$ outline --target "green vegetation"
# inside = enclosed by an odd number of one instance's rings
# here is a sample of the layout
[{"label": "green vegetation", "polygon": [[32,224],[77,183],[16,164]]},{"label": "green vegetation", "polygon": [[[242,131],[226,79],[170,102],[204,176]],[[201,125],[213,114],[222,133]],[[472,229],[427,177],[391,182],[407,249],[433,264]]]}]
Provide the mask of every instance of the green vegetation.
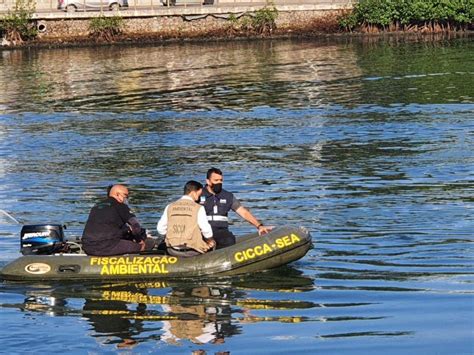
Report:
[{"label": "green vegetation", "polygon": [[278,10],[274,6],[270,7],[265,6],[265,7],[260,9],[256,11],[250,16],[243,16],[238,18],[233,14],[229,16],[228,20],[230,24],[230,28],[232,32],[237,33],[253,34],[266,35],[271,34],[276,28],[276,20],[278,16]]},{"label": "green vegetation", "polygon": [[256,11],[253,18],[251,20],[251,24],[253,31],[259,34],[269,34],[276,29],[276,20],[278,16],[278,10],[273,6],[271,7],[265,7]]},{"label": "green vegetation", "polygon": [[353,11],[342,16],[339,21],[340,26],[345,29],[350,31],[357,29],[368,32],[376,32],[382,30],[427,31],[434,32],[456,30],[464,30],[472,27],[474,20],[474,0],[360,0],[355,6]]},{"label": "green vegetation", "polygon": [[124,24],[122,16],[113,15],[115,16],[104,16],[102,13],[100,16],[92,18],[90,21],[89,28],[92,37],[93,37],[98,41],[102,41],[111,42],[115,40],[117,36],[121,34],[123,30]]},{"label": "green vegetation", "polygon": [[38,34],[35,24],[32,20],[32,17],[35,12],[35,0],[16,0],[14,9],[1,18],[0,19],[0,35],[4,37],[8,41],[15,45],[20,44],[27,40],[34,38]]}]

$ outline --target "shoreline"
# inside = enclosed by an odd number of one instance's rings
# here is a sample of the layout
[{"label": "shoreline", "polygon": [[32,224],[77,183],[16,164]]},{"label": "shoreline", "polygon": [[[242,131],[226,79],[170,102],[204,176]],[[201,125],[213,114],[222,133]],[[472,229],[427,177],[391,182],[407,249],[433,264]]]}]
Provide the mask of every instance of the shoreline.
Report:
[{"label": "shoreline", "polygon": [[46,39],[41,39],[29,41],[16,45],[4,46],[0,46],[0,52],[3,51],[23,49],[50,49],[96,47],[118,46],[129,45],[155,45],[190,44],[221,42],[263,41],[280,40],[303,40],[305,39],[346,41],[359,40],[370,42],[385,40],[408,41],[435,41],[455,38],[474,37],[474,31],[441,32],[406,32],[402,31],[392,32],[367,33],[359,32],[341,32],[289,31],[285,33],[276,31],[272,34],[266,35],[251,34],[241,35],[211,35],[207,33],[203,35],[175,37],[177,36],[165,36],[158,34],[126,34],[118,35],[113,41],[99,40],[90,36],[84,37]]},{"label": "shoreline", "polygon": [[390,26],[381,29],[374,26],[367,28],[362,27],[355,31],[340,26],[351,13],[353,0],[334,0],[332,4],[321,3],[317,0],[297,0],[297,3],[271,5],[254,2],[215,5],[211,7],[203,6],[176,7],[155,9],[129,9],[121,11],[56,12],[33,13],[29,26],[36,33],[24,42],[19,35],[1,39],[0,50],[27,48],[54,48],[98,46],[186,43],[280,39],[315,38],[370,38],[403,37],[416,38],[462,36],[469,36],[474,32],[472,27],[461,29],[455,27],[431,26],[416,26],[408,29],[401,29],[397,26]]}]

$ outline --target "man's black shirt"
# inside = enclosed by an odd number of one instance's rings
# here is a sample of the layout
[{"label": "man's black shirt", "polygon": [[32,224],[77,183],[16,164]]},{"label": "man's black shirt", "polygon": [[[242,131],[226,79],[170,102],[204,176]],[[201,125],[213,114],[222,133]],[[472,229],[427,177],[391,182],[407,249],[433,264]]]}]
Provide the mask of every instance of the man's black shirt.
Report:
[{"label": "man's black shirt", "polygon": [[91,210],[83,233],[82,240],[84,245],[94,245],[102,249],[112,248],[117,242],[119,240],[126,237],[129,232],[129,227],[126,225],[129,220],[135,216],[127,205],[119,202],[111,197],[108,198],[96,204]]}]

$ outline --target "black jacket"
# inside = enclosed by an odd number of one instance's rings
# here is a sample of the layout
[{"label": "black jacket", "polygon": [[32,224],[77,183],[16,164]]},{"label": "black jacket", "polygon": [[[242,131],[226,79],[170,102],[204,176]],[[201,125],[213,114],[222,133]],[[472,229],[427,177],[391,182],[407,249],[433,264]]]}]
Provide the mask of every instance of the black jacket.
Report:
[{"label": "black jacket", "polygon": [[128,205],[119,202],[111,197],[110,197],[96,204],[91,210],[83,232],[82,241],[85,248],[90,250],[92,248],[98,251],[107,249],[113,246],[121,239],[134,239],[138,241],[143,239],[141,235],[142,230],[135,216],[131,211]]}]

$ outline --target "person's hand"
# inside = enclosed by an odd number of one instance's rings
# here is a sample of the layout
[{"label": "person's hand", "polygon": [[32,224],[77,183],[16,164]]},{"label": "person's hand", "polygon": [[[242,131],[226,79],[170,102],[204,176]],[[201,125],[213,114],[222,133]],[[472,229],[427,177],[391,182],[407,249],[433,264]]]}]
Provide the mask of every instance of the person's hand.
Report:
[{"label": "person's hand", "polygon": [[140,246],[140,251],[144,251],[146,246],[145,241],[141,240],[143,241],[141,241],[138,243]]},{"label": "person's hand", "polygon": [[207,245],[208,243],[209,249],[213,249],[216,245],[216,243],[214,239],[209,239],[211,240],[206,240]]},{"label": "person's hand", "polygon": [[203,254],[206,253],[209,248],[207,247],[202,246],[204,247],[199,247],[196,249],[199,253]]},{"label": "person's hand", "polygon": [[272,230],[273,228],[273,226],[266,226],[262,224],[258,226],[258,233],[260,236],[266,234]]}]

